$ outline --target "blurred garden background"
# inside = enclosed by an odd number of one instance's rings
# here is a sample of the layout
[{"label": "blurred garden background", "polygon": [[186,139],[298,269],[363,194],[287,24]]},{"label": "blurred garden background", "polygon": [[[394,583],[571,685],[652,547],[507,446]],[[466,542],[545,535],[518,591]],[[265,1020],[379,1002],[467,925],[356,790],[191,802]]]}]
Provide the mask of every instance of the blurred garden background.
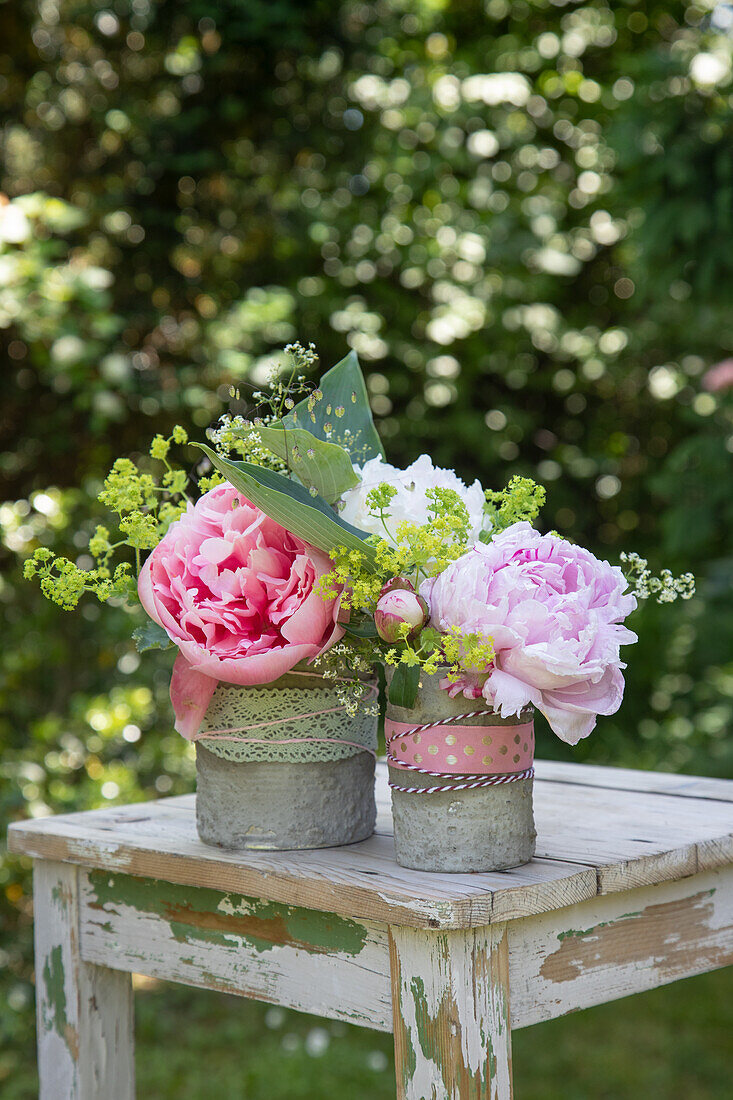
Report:
[{"label": "blurred garden background", "polygon": [[[22,563],[39,543],[79,556],[102,513],[93,500],[114,457],[145,453],[151,437],[180,423],[199,435],[230,406],[230,387],[262,383],[279,348],[292,339],[316,343],[325,369],[354,347],[364,367],[375,416],[392,462],[403,466],[423,452],[494,489],[517,473],[535,477],[549,489],[544,524],[614,560],[622,548],[638,550],[653,566],[696,572],[699,595],[689,603],[638,612],[623,708],[573,751],[541,730],[540,756],[733,777],[732,369],[707,372],[733,352],[733,3],[615,0],[0,0],[0,337],[4,368],[0,428],[3,646],[0,655],[0,816],[7,820],[191,791],[192,754],[173,730],[167,692],[170,654],[136,655],[129,616],[89,603],[74,617],[48,603],[21,577]],[[140,1096],[168,1098],[379,1098],[393,1096],[390,1037],[204,993],[148,986],[138,995]],[[721,972],[517,1034],[517,1086],[524,1100],[640,1098],[719,1100],[730,1095],[731,979]],[[30,877],[27,862],[7,858],[0,869],[0,1089],[5,1100],[35,1096]]]}]

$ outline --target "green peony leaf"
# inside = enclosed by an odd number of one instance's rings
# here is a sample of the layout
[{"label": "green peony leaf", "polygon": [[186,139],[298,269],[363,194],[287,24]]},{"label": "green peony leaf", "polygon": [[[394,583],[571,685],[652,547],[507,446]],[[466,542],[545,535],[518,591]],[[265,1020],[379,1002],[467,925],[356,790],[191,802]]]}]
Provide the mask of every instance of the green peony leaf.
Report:
[{"label": "green peony leaf", "polygon": [[364,621],[358,624],[346,623],[342,624],[346,632],[351,635],[358,638],[365,639],[377,638],[378,636],[374,620],[367,617]]},{"label": "green peony leaf", "polygon": [[209,458],[217,470],[254,505],[295,535],[326,553],[341,546],[358,551],[364,556],[366,568],[375,572],[375,548],[366,541],[368,535],[344,521],[323,498],[284,476],[271,470],[248,463],[225,459],[205,444],[197,444]]},{"label": "green peony leaf", "polygon": [[148,618],[145,624],[135,629],[132,634],[137,651],[141,653],[151,649],[167,650],[175,645],[161,626]]},{"label": "green peony leaf", "polygon": [[315,488],[321,497],[329,503],[337,501],[345,491],[359,483],[359,478],[353,467],[348,451],[334,443],[325,441],[304,428],[291,428],[281,423],[260,427],[252,427],[247,430],[254,433],[261,439],[263,446],[283,460],[306,488]]},{"label": "green peony leaf", "polygon": [[[308,408],[308,398],[302,401],[282,420],[286,427],[298,427],[305,428],[319,438],[343,447],[349,454],[352,460],[360,465],[369,459],[380,455],[384,458],[384,451],[373,421],[366,388],[356,352],[352,350],[347,356],[322,376],[319,385],[323,398],[315,403],[311,413]],[[343,410],[342,415],[337,414],[337,410]]]},{"label": "green peony leaf", "polygon": [[393,705],[412,710],[415,704],[419,685],[420,671],[419,665],[409,666],[401,663],[395,666],[389,690],[389,700]]}]

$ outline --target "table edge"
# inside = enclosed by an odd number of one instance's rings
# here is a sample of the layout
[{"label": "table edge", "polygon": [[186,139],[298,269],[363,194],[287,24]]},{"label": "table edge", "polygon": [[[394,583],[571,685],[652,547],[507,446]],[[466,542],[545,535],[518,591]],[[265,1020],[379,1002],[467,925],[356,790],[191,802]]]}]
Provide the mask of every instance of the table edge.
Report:
[{"label": "table edge", "polygon": [[624,862],[624,882],[614,874],[619,864],[597,867],[579,862],[541,858],[534,862],[566,866],[569,873],[533,884],[519,883],[458,898],[434,899],[387,887],[380,891],[355,885],[343,886],[282,872],[213,859],[203,861],[187,854],[164,853],[169,867],[161,874],[161,853],[121,843],[90,842],[89,846],[57,834],[33,831],[34,821],[12,823],[8,830],[8,850],[14,854],[73,864],[81,867],[162,880],[194,887],[201,886],[337,914],[347,917],[426,929],[467,929],[551,912],[597,897],[690,877],[700,872],[733,866],[733,833],[696,842],[653,856],[643,856]]}]

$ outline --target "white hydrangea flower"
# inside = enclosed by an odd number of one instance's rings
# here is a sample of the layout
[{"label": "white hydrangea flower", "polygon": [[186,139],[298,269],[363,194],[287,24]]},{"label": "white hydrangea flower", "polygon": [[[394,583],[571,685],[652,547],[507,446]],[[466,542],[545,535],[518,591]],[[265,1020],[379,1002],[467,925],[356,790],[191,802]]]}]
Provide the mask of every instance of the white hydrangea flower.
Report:
[{"label": "white hydrangea flower", "polygon": [[467,507],[472,525],[472,542],[477,541],[484,524],[484,491],[478,479],[469,487],[451,470],[434,467],[429,455],[423,454],[404,471],[387,463],[379,456],[366,462],[363,468],[355,467],[361,478],[360,484],[344,493],[339,510],[342,518],[357,528],[386,538],[387,534],[379,518],[370,515],[366,499],[368,492],[385,482],[396,487],[397,493],[390,504],[388,528],[394,535],[399,524],[404,521],[422,525],[429,523],[427,489],[439,487],[451,489],[457,492]]}]

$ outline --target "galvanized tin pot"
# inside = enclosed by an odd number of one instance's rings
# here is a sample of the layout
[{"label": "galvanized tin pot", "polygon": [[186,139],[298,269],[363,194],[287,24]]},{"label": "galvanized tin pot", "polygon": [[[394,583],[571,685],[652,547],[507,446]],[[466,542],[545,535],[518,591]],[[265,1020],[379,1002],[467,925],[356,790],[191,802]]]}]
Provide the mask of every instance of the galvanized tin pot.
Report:
[{"label": "galvanized tin pot", "polygon": [[[503,870],[528,862],[534,856],[536,836],[533,812],[533,779],[529,777],[478,787],[426,794],[392,791],[396,862],[408,868],[437,872],[483,872]],[[455,775],[476,774],[510,776],[524,773],[535,752],[532,728],[533,708],[527,708],[518,716],[503,719],[492,711],[465,720],[462,726],[485,727],[487,733],[461,737],[461,725],[447,724],[410,737],[396,737],[390,748],[402,766],[389,767],[390,783],[399,787],[428,788],[443,785],[457,787],[462,783]],[[470,701],[461,696],[453,699],[438,684],[445,674],[445,669],[432,676],[422,675],[416,707],[408,710],[388,704],[386,716],[388,737],[395,722],[411,728],[485,708],[484,700]],[[444,773],[444,779],[422,773],[437,770],[450,766],[452,774]]]}]

